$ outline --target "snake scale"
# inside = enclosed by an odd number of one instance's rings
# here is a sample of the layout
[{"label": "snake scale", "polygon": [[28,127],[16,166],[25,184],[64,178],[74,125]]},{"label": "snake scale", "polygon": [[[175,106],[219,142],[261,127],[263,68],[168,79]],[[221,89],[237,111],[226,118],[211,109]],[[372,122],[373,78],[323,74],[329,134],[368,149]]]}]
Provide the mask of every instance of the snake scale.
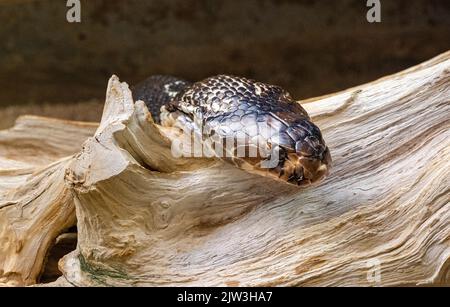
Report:
[{"label": "snake scale", "polygon": [[[227,154],[220,155],[224,160],[231,161],[240,168],[247,171],[299,186],[306,186],[321,180],[327,175],[331,165],[331,155],[320,130],[313,122],[303,107],[291,97],[289,93],[278,86],[263,83],[240,77],[225,75],[215,76],[193,83],[170,76],[155,75],[132,87],[133,98],[145,102],[155,121],[164,126],[175,126],[185,131],[197,133],[203,142],[207,142],[216,149],[218,144],[225,144],[225,140],[232,140],[232,147],[221,146],[221,150],[227,151]],[[269,165],[263,163],[275,158],[276,162]],[[266,155],[261,154],[265,151]]]}]

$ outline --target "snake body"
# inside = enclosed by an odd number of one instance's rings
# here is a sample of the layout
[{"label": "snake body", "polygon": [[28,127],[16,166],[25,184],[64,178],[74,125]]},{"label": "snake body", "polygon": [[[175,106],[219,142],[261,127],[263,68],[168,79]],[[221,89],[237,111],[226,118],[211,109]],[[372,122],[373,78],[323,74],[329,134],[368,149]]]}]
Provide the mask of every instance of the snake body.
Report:
[{"label": "snake body", "polygon": [[[200,135],[201,139],[217,152],[217,144],[224,144],[226,140],[233,140],[232,146],[222,149],[228,152],[222,156],[226,161],[231,161],[244,170],[266,176],[292,184],[303,186],[319,181],[327,175],[331,162],[330,152],[323,139],[321,131],[311,120],[305,109],[280,87],[240,77],[225,75],[218,75],[198,82],[192,83],[171,76],[152,76],[132,88],[134,100],[144,100],[156,122],[164,126],[174,126],[186,131]],[[262,163],[274,157],[276,152],[276,162],[268,167]],[[269,150],[270,154],[263,157],[260,153]]]}]

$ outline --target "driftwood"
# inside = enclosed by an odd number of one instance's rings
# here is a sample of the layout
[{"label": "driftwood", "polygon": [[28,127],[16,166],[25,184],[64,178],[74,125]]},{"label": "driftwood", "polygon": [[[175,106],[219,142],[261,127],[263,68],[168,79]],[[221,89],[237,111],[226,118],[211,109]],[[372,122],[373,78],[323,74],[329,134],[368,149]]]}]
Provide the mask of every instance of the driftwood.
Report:
[{"label": "driftwood", "polygon": [[154,124],[143,102],[133,102],[128,86],[113,76],[109,82],[105,107],[100,125],[30,117],[21,117],[12,129],[0,132],[0,283],[6,285],[32,285],[37,283],[46,265],[50,249],[60,235],[77,224],[78,246],[58,262],[63,275],[53,285],[95,286],[108,285],[220,286],[437,285],[450,284],[450,51],[425,63],[398,74],[338,93],[302,102],[322,131],[333,156],[334,167],[326,181],[315,187],[301,189],[244,172],[217,159],[174,158],[170,151],[170,139],[179,132],[173,128],[164,128]]}]

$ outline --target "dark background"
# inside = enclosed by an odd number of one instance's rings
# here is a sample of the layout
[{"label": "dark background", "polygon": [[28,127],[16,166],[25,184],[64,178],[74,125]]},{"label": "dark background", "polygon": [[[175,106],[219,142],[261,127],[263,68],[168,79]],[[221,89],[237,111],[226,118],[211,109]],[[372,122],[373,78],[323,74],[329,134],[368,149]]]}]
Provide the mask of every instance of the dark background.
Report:
[{"label": "dark background", "polygon": [[[132,84],[152,74],[171,74],[195,81],[214,74],[227,73],[249,77],[266,82],[281,85],[297,98],[307,98],[351,87],[412,66],[450,49],[450,0],[382,0],[382,22],[370,24],[366,19],[366,0],[321,1],[317,0],[243,0],[218,1],[214,0],[151,1],[135,0],[82,0],[82,22],[70,24],[66,20],[66,0],[0,0],[0,106],[47,105],[47,112],[43,112],[37,107],[29,109],[32,113],[50,113],[58,107],[48,107],[49,102],[68,107],[79,106],[79,102],[95,99],[103,100],[107,79],[114,73],[124,81]],[[91,109],[79,111],[55,111],[59,117],[94,120],[98,119],[101,103]]]}]

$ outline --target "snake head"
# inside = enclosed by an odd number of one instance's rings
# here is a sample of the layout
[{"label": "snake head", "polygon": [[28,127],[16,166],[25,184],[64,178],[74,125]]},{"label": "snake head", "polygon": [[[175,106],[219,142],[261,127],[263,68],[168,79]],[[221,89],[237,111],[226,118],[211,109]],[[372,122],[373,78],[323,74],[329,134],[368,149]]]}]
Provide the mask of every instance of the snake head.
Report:
[{"label": "snake head", "polygon": [[331,167],[332,160],[329,150],[324,141],[321,133],[318,127],[310,121],[306,119],[301,122],[291,126],[287,129],[285,133],[281,133],[277,143],[280,148],[279,163],[277,167],[270,171],[277,175],[279,179],[300,186],[305,186],[319,182],[327,176]]}]

